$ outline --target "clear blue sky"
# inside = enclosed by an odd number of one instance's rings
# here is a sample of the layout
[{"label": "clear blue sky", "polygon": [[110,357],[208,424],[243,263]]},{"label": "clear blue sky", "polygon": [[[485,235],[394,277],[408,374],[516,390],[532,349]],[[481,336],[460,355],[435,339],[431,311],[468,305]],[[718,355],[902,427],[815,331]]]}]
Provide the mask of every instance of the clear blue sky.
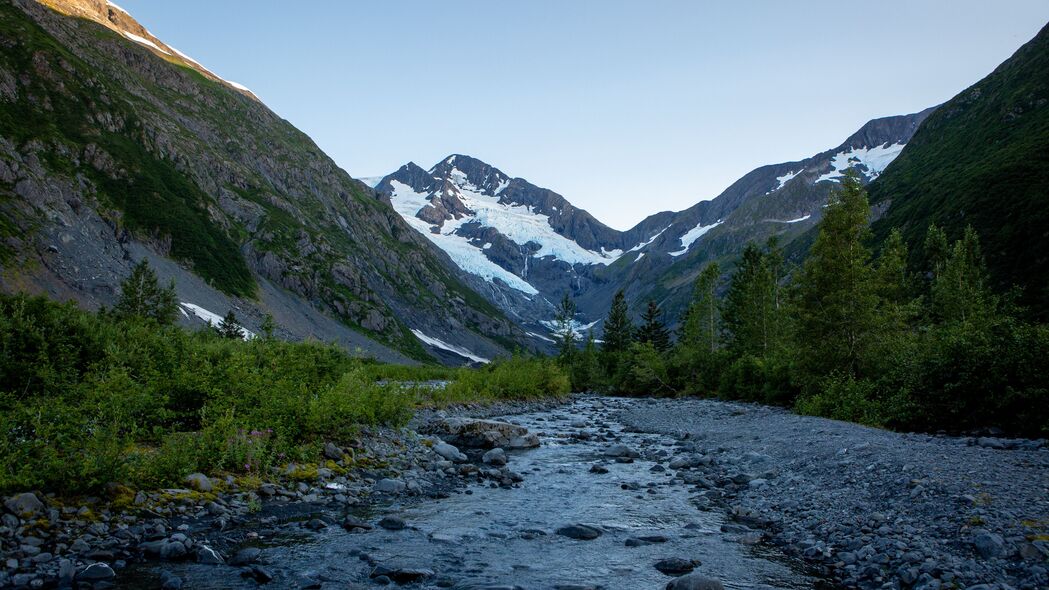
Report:
[{"label": "clear blue sky", "polygon": [[527,2],[467,0],[372,1],[202,0],[116,0],[157,36],[227,78],[249,86],[277,113],[304,131],[353,176],[380,176],[411,160],[427,168],[450,153],[466,153],[560,193],[613,227],[625,228],[658,210],[679,210],[715,195],[755,166],[803,158],[834,146],[870,118],[913,112],[944,101],[990,72],[1049,21],[1048,0],[895,0],[858,3],[793,1],[532,0]]}]

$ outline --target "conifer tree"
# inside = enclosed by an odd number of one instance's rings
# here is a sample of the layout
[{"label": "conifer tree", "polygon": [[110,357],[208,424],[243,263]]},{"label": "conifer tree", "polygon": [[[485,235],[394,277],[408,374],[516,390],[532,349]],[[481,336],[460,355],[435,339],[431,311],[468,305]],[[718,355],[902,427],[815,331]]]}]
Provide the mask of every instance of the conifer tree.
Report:
[{"label": "conifer tree", "polygon": [[628,305],[623,291],[619,289],[614,298],[609,313],[604,324],[602,351],[606,353],[621,352],[628,348],[633,339],[634,327],[630,319]]},{"label": "conifer tree", "polygon": [[606,375],[611,376],[617,373],[621,358],[628,349],[633,340],[634,330],[624,292],[619,289],[614,298],[603,327],[603,340],[600,353],[601,363]]},{"label": "conifer tree", "polygon": [[232,339],[242,339],[244,334],[235,314],[231,309],[218,325],[217,330],[222,337]]},{"label": "conifer tree", "polygon": [[821,221],[815,242],[798,278],[797,291],[797,344],[801,363],[810,384],[835,371],[856,377],[878,326],[877,308],[878,300],[869,251],[864,242],[869,236],[868,224],[870,212],[866,194],[855,172],[849,169],[834,193]]},{"label": "conifer tree", "polygon": [[564,366],[570,365],[576,349],[573,325],[576,312],[576,306],[569,295],[565,293],[557,309],[555,319],[557,327],[555,337],[557,341],[559,362]]},{"label": "conifer tree", "polygon": [[178,311],[177,297],[173,280],[166,288],[161,288],[156,274],[147,261],[143,259],[134,267],[130,276],[121,283],[121,296],[112,311],[115,317],[152,319],[163,325],[174,324]]},{"label": "conifer tree", "polygon": [[658,352],[666,352],[670,347],[670,335],[662,319],[662,312],[655,301],[650,301],[642,318],[642,324],[638,329],[636,335],[636,341],[640,343],[650,343]]},{"label": "conifer tree", "polygon": [[275,337],[276,328],[277,328],[275,320],[272,314],[267,313],[264,318],[260,326],[260,331],[264,340],[273,340]]},{"label": "conifer tree", "polygon": [[720,329],[720,313],[718,301],[716,294],[717,282],[720,277],[720,267],[715,261],[707,265],[697,278],[694,284],[692,300],[681,328],[679,339],[679,344],[695,352],[714,352],[717,348]]},{"label": "conifer tree", "polygon": [[739,264],[733,274],[723,306],[723,319],[730,348],[738,354],[748,354],[761,357],[772,353],[776,347],[779,331],[776,305],[777,287],[769,264],[770,259],[753,243],[746,245]]}]

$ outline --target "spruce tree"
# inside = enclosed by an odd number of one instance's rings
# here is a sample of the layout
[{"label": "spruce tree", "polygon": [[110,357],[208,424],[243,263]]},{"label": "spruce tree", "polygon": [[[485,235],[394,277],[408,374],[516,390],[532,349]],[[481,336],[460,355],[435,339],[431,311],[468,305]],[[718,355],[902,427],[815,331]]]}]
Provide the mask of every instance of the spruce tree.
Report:
[{"label": "spruce tree", "polygon": [[565,293],[557,310],[555,318],[556,324],[556,332],[555,337],[557,341],[559,362],[564,366],[570,365],[576,349],[574,327],[574,319],[576,312],[576,306],[569,295]]},{"label": "spruce tree", "polygon": [[732,276],[723,306],[723,320],[730,348],[738,354],[748,354],[761,357],[771,354],[778,344],[779,322],[776,305],[778,287],[769,264],[770,258],[752,243],[745,247],[740,261]]},{"label": "spruce tree", "polygon": [[260,326],[260,332],[264,340],[271,340],[275,339],[275,334],[277,326],[274,318],[272,314],[267,313],[264,318]]},{"label": "spruce tree", "polygon": [[116,317],[125,318],[153,319],[162,325],[174,324],[178,311],[177,297],[173,280],[166,288],[161,288],[156,274],[147,261],[143,259],[134,267],[130,276],[121,283],[121,296],[112,311]]},{"label": "spruce tree", "polygon": [[662,312],[655,301],[650,301],[642,318],[642,324],[638,329],[636,335],[636,341],[640,343],[650,343],[658,352],[664,352],[670,349],[670,336],[665,324],[662,319]]},{"label": "spruce tree", "polygon": [[716,294],[717,283],[720,277],[720,267],[715,261],[706,266],[697,278],[694,284],[692,299],[680,332],[679,344],[686,347],[691,351],[713,353],[717,348],[720,329],[720,313],[718,301]]},{"label": "spruce tree", "polygon": [[878,299],[869,250],[864,243],[870,234],[868,224],[870,212],[866,194],[855,172],[849,169],[834,193],[819,225],[818,234],[799,276],[797,284],[797,343],[800,361],[809,385],[836,371],[848,376],[857,376],[878,326]]},{"label": "spruce tree", "polygon": [[233,310],[230,310],[221,321],[217,328],[218,333],[224,338],[235,339],[241,339],[245,336]]},{"label": "spruce tree", "polygon": [[629,316],[629,311],[623,290],[619,290],[614,297],[610,310],[603,327],[603,334],[602,353],[616,353],[625,351],[633,340],[634,328]]}]

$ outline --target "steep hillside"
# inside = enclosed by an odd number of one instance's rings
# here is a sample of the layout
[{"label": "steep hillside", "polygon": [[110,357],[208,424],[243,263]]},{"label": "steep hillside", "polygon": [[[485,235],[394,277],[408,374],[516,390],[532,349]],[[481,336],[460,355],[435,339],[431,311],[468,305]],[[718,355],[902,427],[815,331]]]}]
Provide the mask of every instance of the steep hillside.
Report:
[{"label": "steep hillside", "polygon": [[[290,337],[334,339],[387,358],[429,358],[426,352],[458,347],[484,359],[507,351],[522,334],[501,312],[469,288],[457,267],[363,185],[338,168],[310,139],[274,114],[249,93],[216,77],[151,36],[125,13],[101,1],[47,0],[48,7],[29,0],[0,3],[0,224],[4,291],[30,290],[78,300],[88,306],[113,304],[116,286],[135,260],[148,256],[166,277],[175,278],[182,301],[221,314],[234,307],[252,330],[264,313],[272,313]],[[187,323],[203,316],[184,306]]]},{"label": "steep hillside", "polygon": [[872,201],[888,209],[874,227],[877,237],[884,238],[892,227],[899,227],[913,247],[920,245],[929,223],[944,225],[952,239],[960,236],[965,226],[972,224],[980,234],[991,271],[1001,289],[1015,284],[1025,287],[1024,301],[1043,316],[1049,314],[1049,25],[992,73],[949,101],[925,121],[901,156],[870,188]]}]

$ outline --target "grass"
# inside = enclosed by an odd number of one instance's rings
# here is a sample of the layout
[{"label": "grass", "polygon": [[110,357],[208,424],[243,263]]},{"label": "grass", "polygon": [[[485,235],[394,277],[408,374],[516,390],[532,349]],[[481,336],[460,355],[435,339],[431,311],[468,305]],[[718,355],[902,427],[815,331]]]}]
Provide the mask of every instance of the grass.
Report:
[{"label": "grass", "polygon": [[[294,462],[306,468],[319,462],[325,442],[349,443],[363,426],[403,426],[419,406],[563,396],[568,392],[568,379],[552,361],[517,357],[477,370],[384,365],[354,357],[334,345],[258,339],[247,341],[223,339],[212,331],[193,331],[142,320],[120,320],[34,297],[0,296],[0,493],[37,489],[65,494],[93,493],[114,481],[134,489],[155,489],[178,485],[189,472],[228,473],[244,478],[264,478],[272,467]],[[414,383],[438,379],[452,381],[445,389],[434,389]]]}]

